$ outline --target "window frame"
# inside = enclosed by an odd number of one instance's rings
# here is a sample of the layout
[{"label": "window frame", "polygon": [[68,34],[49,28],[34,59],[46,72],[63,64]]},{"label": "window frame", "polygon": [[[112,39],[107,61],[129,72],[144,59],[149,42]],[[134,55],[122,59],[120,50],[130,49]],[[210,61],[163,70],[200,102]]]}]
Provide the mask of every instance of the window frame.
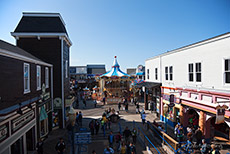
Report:
[{"label": "window frame", "polygon": [[[41,90],[41,67],[42,66],[38,65],[36,67],[36,83],[37,91],[40,90]],[[38,68],[39,70],[39,77],[38,74]],[[39,79],[38,80],[38,78],[39,78]],[[38,84],[38,82],[39,82],[39,83]]]},{"label": "window frame", "polygon": [[158,68],[155,68],[155,80],[158,80]]},{"label": "window frame", "polygon": [[[194,63],[189,63],[188,66],[188,81],[190,82],[194,82]],[[192,72],[190,72],[190,64],[192,67]],[[192,81],[190,81],[190,75],[192,75]]]},{"label": "window frame", "polygon": [[168,70],[169,80],[172,81],[173,81],[173,66],[169,66]]},{"label": "window frame", "polygon": [[45,67],[45,87],[48,88],[49,88],[49,68],[47,67]]},{"label": "window frame", "polygon": [[149,69],[147,69],[147,79],[149,79]]},{"label": "window frame", "polygon": [[[224,77],[223,75],[224,78],[223,79],[224,85],[230,85],[230,82],[227,83],[226,80],[226,73],[230,73],[230,58],[225,58],[224,61],[224,71],[223,69],[224,73]],[[228,63],[229,67],[228,70],[226,70],[226,60],[227,60],[229,64]]]},{"label": "window frame", "polygon": [[[196,62],[195,65],[195,82],[197,83],[201,83],[202,81],[202,63],[200,62]],[[200,64],[200,71],[197,71],[197,64]],[[198,78],[197,74],[199,73],[200,75],[200,81],[197,81],[197,76]]]},{"label": "window frame", "polygon": [[165,66],[165,80],[168,81],[169,80],[168,75],[168,70],[169,72],[168,67],[169,66]]},{"label": "window frame", "polygon": [[[30,93],[30,64],[28,63],[24,63],[23,66],[23,75],[24,89],[24,94],[29,93]],[[25,83],[26,85],[25,74],[25,67],[28,67],[28,78],[27,83],[28,87],[26,90]]]}]

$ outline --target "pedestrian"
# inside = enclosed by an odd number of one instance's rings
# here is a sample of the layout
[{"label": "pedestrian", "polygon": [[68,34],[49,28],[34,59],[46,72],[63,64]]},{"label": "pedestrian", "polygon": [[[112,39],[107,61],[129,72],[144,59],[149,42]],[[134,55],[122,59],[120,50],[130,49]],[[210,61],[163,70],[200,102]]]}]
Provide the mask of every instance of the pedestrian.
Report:
[{"label": "pedestrian", "polygon": [[121,141],[122,137],[119,131],[118,133],[115,137],[116,142],[117,146],[116,145],[117,149],[116,149],[118,153],[120,152],[121,148]]},{"label": "pedestrian", "polygon": [[137,132],[136,128],[133,128],[132,133],[132,135],[133,143],[136,144]]},{"label": "pedestrian", "polygon": [[94,106],[96,109],[97,102],[95,98],[94,100],[93,104],[94,102]]},{"label": "pedestrian", "polygon": [[87,100],[83,99],[83,103],[85,106],[86,108],[86,101]]},{"label": "pedestrian", "polygon": [[127,154],[136,154],[136,150],[135,146],[131,141],[129,145],[127,148]]},{"label": "pedestrian", "polygon": [[121,107],[121,102],[119,100],[118,107],[119,112]]},{"label": "pedestrian", "polygon": [[207,154],[208,153],[207,144],[205,143],[205,139],[202,139],[202,145],[200,149],[201,153],[202,154]]},{"label": "pedestrian", "polygon": [[140,107],[138,102],[136,105],[136,114],[139,113],[140,113],[139,108]]},{"label": "pedestrian", "polygon": [[36,149],[38,154],[43,154],[43,142],[41,138],[40,138],[38,142],[37,141]]},{"label": "pedestrian", "polygon": [[110,131],[110,134],[108,136],[109,145],[112,149],[113,148],[113,144],[115,140],[114,136],[112,131]]},{"label": "pedestrian", "polygon": [[104,150],[103,154],[114,154],[114,151],[111,147],[107,146]]},{"label": "pedestrian", "polygon": [[95,128],[96,134],[97,136],[100,126],[100,124],[98,120],[96,120],[95,123]]},{"label": "pedestrian", "polygon": [[145,112],[144,111],[141,115],[141,117],[143,125],[145,124],[146,116]]},{"label": "pedestrian", "polygon": [[219,150],[217,148],[213,143],[211,146],[211,150],[210,154],[220,154]]},{"label": "pedestrian", "polygon": [[183,140],[184,134],[183,133],[183,129],[180,125],[177,132],[177,136],[179,143],[180,146],[181,144],[181,143]]},{"label": "pedestrian", "polygon": [[63,138],[60,138],[59,142],[56,144],[55,148],[58,154],[64,154],[64,152],[66,148]]},{"label": "pedestrian", "polygon": [[79,126],[79,115],[78,114],[80,113],[76,112],[76,116],[75,125]]},{"label": "pedestrian", "polygon": [[127,148],[127,147],[125,143],[126,142],[122,142],[121,147],[120,154],[126,154]]},{"label": "pedestrian", "polygon": [[90,120],[92,121],[89,123],[90,132],[91,130],[91,135],[95,135],[94,134],[95,125],[94,120]]},{"label": "pedestrian", "polygon": [[127,113],[128,111],[128,102],[125,103],[125,109]]},{"label": "pedestrian", "polygon": [[103,103],[105,106],[106,99],[107,98],[103,97]]},{"label": "pedestrian", "polygon": [[201,144],[202,135],[203,135],[201,130],[200,129],[199,125],[197,129],[198,130],[196,130],[194,135],[196,139],[197,143],[197,145]]},{"label": "pedestrian", "polygon": [[96,154],[96,151],[94,150],[93,149],[92,154]]},{"label": "pedestrian", "polygon": [[81,111],[80,110],[78,116],[79,126],[82,127],[82,123],[83,115]]},{"label": "pedestrian", "polygon": [[125,137],[125,141],[127,144],[131,135],[131,132],[127,126],[126,127],[126,128],[123,132],[123,136]]}]

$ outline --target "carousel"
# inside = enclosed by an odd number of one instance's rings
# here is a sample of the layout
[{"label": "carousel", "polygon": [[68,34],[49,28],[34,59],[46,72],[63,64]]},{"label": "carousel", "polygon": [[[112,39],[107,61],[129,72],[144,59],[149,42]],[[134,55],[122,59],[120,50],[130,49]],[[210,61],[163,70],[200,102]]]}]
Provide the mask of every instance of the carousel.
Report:
[{"label": "carousel", "polygon": [[100,90],[104,97],[106,97],[107,101],[107,103],[117,103],[124,97],[128,99],[129,101],[131,95],[130,88],[132,81],[135,80],[135,77],[133,77],[125,73],[120,70],[120,67],[117,61],[117,57],[115,56],[113,65],[111,70],[104,74],[100,76],[99,80]]}]

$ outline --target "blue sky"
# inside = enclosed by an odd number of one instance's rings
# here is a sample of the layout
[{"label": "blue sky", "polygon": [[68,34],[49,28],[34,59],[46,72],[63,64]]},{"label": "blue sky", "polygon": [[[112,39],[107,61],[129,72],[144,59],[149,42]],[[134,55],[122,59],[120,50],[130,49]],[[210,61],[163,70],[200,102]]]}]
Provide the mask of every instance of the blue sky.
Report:
[{"label": "blue sky", "polygon": [[22,15],[22,12],[57,12],[61,14],[66,24],[67,30],[73,45],[71,48],[71,65],[102,64],[106,64],[107,71],[110,69],[113,62],[113,57],[116,55],[122,70],[126,72],[126,68],[133,68],[140,64],[144,64],[146,59],[170,50],[177,48],[222,34],[230,31],[230,0],[33,0],[0,0],[0,38],[11,43],[15,44],[15,39],[9,34],[14,30]]}]

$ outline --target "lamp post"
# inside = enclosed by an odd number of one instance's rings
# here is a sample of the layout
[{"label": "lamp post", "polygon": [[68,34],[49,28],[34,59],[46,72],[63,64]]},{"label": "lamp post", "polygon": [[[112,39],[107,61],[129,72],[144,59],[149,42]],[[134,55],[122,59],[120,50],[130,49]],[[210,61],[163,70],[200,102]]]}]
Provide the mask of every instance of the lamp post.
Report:
[{"label": "lamp post", "polygon": [[74,144],[74,131],[75,119],[76,115],[74,110],[72,106],[70,108],[69,115],[69,119],[72,126],[72,132],[71,136],[72,142],[72,153],[74,154],[75,153]]}]

